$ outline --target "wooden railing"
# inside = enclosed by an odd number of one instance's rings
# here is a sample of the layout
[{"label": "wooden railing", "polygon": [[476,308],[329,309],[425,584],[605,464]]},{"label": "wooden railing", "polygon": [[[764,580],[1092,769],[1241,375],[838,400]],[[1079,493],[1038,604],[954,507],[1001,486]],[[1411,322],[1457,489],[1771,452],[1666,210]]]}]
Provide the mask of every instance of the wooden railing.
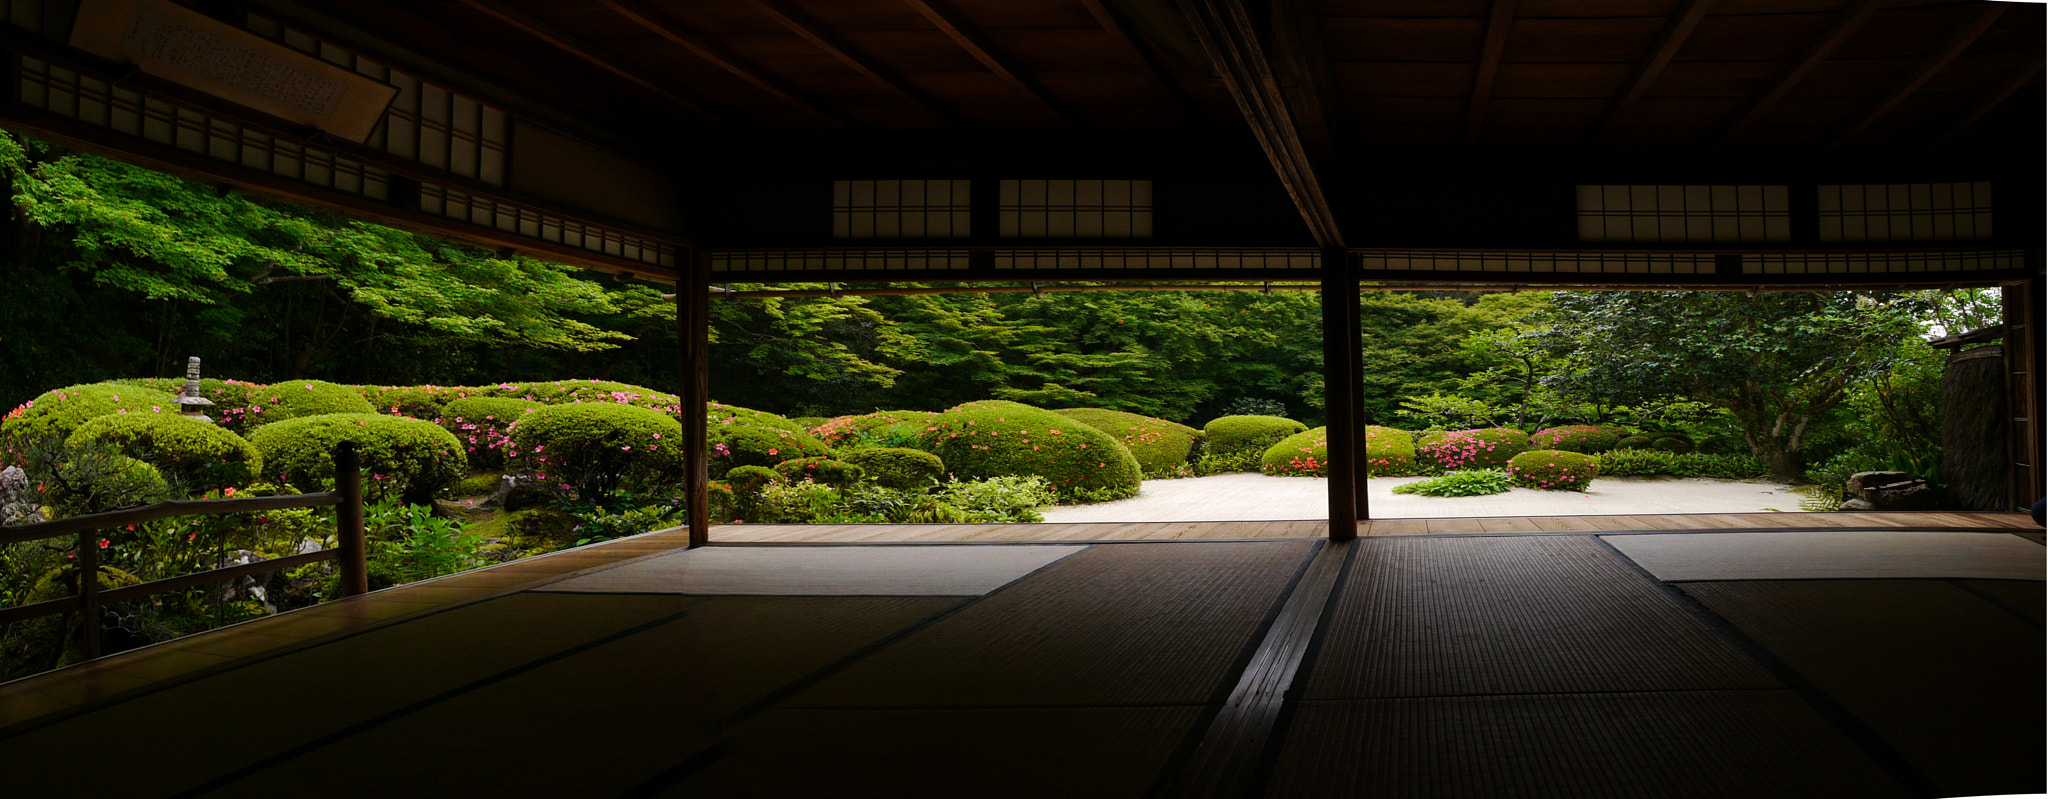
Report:
[{"label": "wooden railing", "polygon": [[[78,612],[84,620],[82,634],[86,657],[97,658],[101,653],[102,604],[136,599],[185,588],[327,560],[338,560],[343,595],[352,596],[368,592],[360,463],[353,442],[342,442],[334,451],[336,490],[297,495],[211,500],[177,500],[115,511],[70,517],[46,522],[0,528],[0,545],[76,535],[78,588],[74,596],[0,609],[0,626],[37,617]],[[99,588],[99,531],[177,516],[207,515],[338,506],[337,547],[329,549],[190,574],[107,590]]]}]

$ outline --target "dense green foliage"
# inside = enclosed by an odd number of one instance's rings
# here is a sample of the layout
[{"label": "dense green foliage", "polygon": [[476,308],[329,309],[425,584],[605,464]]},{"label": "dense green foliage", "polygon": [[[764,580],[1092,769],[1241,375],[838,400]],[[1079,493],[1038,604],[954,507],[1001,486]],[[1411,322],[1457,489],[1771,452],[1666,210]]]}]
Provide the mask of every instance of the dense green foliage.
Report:
[{"label": "dense green foliage", "polygon": [[1250,451],[1262,453],[1279,441],[1307,430],[1308,426],[1298,421],[1276,416],[1237,415],[1220,417],[1210,421],[1202,428],[1209,452],[1220,456]]},{"label": "dense green foliage", "polygon": [[513,461],[547,480],[557,480],[573,488],[582,499],[602,505],[610,503],[620,490],[640,491],[659,486],[673,486],[681,481],[683,472],[682,428],[674,416],[645,408],[609,402],[575,402],[543,407],[523,416],[512,430]]},{"label": "dense green foliage", "polygon": [[1504,470],[1493,468],[1451,471],[1437,477],[1395,486],[1392,493],[1442,497],[1477,496],[1505,493],[1513,487],[1512,480]]},{"label": "dense green foliage", "polygon": [[177,414],[174,395],[137,386],[110,383],[72,386],[45,392],[0,419],[0,444],[6,456],[0,461],[17,462],[30,444],[49,439],[64,440],[88,420],[108,414]]},{"label": "dense green foliage", "polygon": [[935,484],[945,475],[945,467],[940,457],[920,450],[896,447],[872,447],[844,451],[840,456],[843,461],[861,467],[867,476],[881,486],[900,490],[923,489]]},{"label": "dense green foliage", "polygon": [[1425,464],[1443,470],[1480,469],[1499,469],[1506,466],[1510,458],[1529,449],[1530,436],[1522,431],[1509,428],[1489,428],[1427,434],[1419,442],[1418,453]]},{"label": "dense green foliage", "polygon": [[[1262,454],[1260,468],[1264,474],[1279,476],[1328,476],[1327,428],[1317,427],[1290,436],[1272,445]],[[1403,430],[1369,425],[1366,429],[1367,445],[1366,468],[1369,476],[1407,476],[1417,473],[1416,451],[1412,437]]]},{"label": "dense green foliage", "polygon": [[1517,485],[1536,489],[1584,491],[1600,473],[1599,462],[1592,456],[1574,452],[1557,450],[1533,450],[1511,457],[1506,471]]},{"label": "dense green foliage", "polygon": [[1383,426],[1367,426],[1365,431],[1367,440],[1367,453],[1366,466],[1370,476],[1408,476],[1418,473],[1419,467],[1415,442],[1412,436],[1405,431]]},{"label": "dense green foliage", "polygon": [[244,486],[256,482],[263,473],[261,455],[249,441],[219,426],[173,414],[152,413],[148,414],[112,414],[94,418],[79,426],[67,441],[74,447],[101,444],[112,446],[127,455],[143,459],[186,488],[200,490]]},{"label": "dense green foliage", "polygon": [[714,404],[708,413],[711,454],[709,472],[714,479],[721,478],[730,470],[740,466],[771,467],[786,460],[833,455],[833,450],[800,425],[777,415],[734,406]]},{"label": "dense green foliage", "polygon": [[1557,450],[1590,454],[1602,452],[1614,448],[1622,437],[1617,431],[1608,427],[1593,425],[1568,425],[1538,431],[1530,437],[1530,446],[1540,449]]},{"label": "dense green foliage", "polygon": [[1015,475],[1032,475],[1046,478],[1064,499],[1085,498],[1097,501],[1133,496],[1138,492],[1141,476],[1138,463],[1128,449],[1109,435],[1050,411],[1018,403],[997,400],[965,403],[940,414],[926,435],[924,449],[938,455],[952,474],[965,481]]},{"label": "dense green foliage", "polygon": [[417,418],[434,419],[442,416],[445,408],[451,402],[469,396],[472,389],[447,386],[385,386],[361,385],[353,388],[380,413]]},{"label": "dense green foliage", "polygon": [[920,411],[877,411],[869,414],[842,416],[830,419],[808,429],[827,445],[837,448],[868,446],[893,447],[912,446],[923,437],[925,430],[937,417],[936,413]]},{"label": "dense green foliage", "polygon": [[461,443],[448,431],[429,421],[367,413],[347,413],[300,417],[267,424],[257,429],[249,439],[261,454],[266,473],[300,491],[315,491],[331,485],[334,475],[333,449],[342,441],[355,441],[364,478],[365,495],[373,497],[396,496],[411,504],[429,504],[436,492],[466,475],[467,463]]},{"label": "dense green foliage", "polygon": [[855,484],[863,478],[865,471],[862,467],[845,461],[824,457],[809,457],[784,461],[773,468],[786,479],[792,482],[807,480],[828,486],[843,487]]},{"label": "dense green foliage", "polygon": [[546,406],[529,400],[489,397],[466,397],[448,401],[433,418],[461,441],[472,469],[494,471],[505,469],[513,444],[511,430],[525,415]]},{"label": "dense green foliage", "polygon": [[1600,474],[1611,476],[1650,476],[1705,477],[1732,479],[1752,479],[1764,476],[1768,470],[1761,460],[1749,455],[1717,455],[1700,453],[1637,449],[1615,449],[1596,455]]},{"label": "dense green foliage", "polygon": [[1190,462],[1198,455],[1205,436],[1204,432],[1185,425],[1132,413],[1096,408],[1071,408],[1056,411],[1061,415],[1099,430],[1122,442],[1137,460],[1144,475],[1149,478],[1187,476]]},{"label": "dense green foliage", "polygon": [[378,410],[354,389],[346,386],[314,380],[295,380],[268,385],[253,393],[253,403],[244,422],[252,426],[260,426],[298,417],[347,413],[373,413]]}]

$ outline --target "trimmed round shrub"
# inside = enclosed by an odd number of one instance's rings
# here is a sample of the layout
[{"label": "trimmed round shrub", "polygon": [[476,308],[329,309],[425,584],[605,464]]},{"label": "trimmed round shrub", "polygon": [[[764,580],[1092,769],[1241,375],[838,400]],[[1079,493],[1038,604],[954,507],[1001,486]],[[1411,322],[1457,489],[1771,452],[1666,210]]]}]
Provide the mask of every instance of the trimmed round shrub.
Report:
[{"label": "trimmed round shrub", "polygon": [[344,413],[302,417],[266,424],[248,438],[262,455],[266,475],[278,475],[278,481],[302,491],[319,491],[334,475],[333,450],[342,441],[355,441],[365,478],[365,494],[371,496],[397,496],[409,504],[429,505],[436,492],[465,476],[468,465],[459,442],[448,431],[429,421],[367,413]]},{"label": "trimmed round shrub", "polygon": [[1651,434],[1636,434],[1619,439],[1612,450],[1650,450],[1656,439]]},{"label": "trimmed round shrub", "polygon": [[[1268,448],[1261,457],[1261,472],[1275,476],[1301,476],[1322,477],[1328,474],[1327,447],[1327,427],[1316,427],[1288,437]],[[1365,466],[1368,476],[1409,476],[1418,473],[1413,439],[1405,431],[1381,426],[1366,426],[1367,449]]]},{"label": "trimmed round shrub", "polygon": [[789,419],[772,413],[718,403],[710,402],[707,407],[707,422],[712,428],[714,438],[718,427],[740,425],[769,428],[799,433],[815,439],[810,430]]},{"label": "trimmed round shrub", "polygon": [[1117,439],[1129,449],[1145,475],[1185,474],[1184,468],[1199,454],[1199,446],[1205,439],[1204,433],[1192,427],[1161,419],[1121,411],[1093,408],[1075,408],[1056,411],[1061,415],[1095,428]]},{"label": "trimmed round shrub", "polygon": [[1600,472],[1597,458],[1576,452],[1556,450],[1533,450],[1514,456],[1509,462],[1507,472],[1517,485],[1537,489],[1583,491]]},{"label": "trimmed round shrub", "polygon": [[529,413],[547,407],[537,402],[510,398],[466,397],[449,401],[434,420],[452,433],[463,444],[472,469],[487,470],[500,470],[505,467],[512,444],[511,431],[514,425]]},{"label": "trimmed round shrub", "polygon": [[827,486],[842,487],[857,483],[864,475],[864,468],[841,460],[823,457],[809,457],[782,462],[775,466],[774,470],[793,483],[808,479]]},{"label": "trimmed round shrub", "polygon": [[1368,425],[1366,429],[1367,447],[1366,467],[1369,476],[1410,476],[1420,473],[1415,442],[1410,433],[1394,428]]},{"label": "trimmed round shrub", "polygon": [[547,406],[524,415],[511,432],[516,461],[546,480],[557,480],[574,488],[583,499],[601,503],[621,489],[638,490],[680,483],[685,472],[681,424],[671,415],[646,408],[607,402],[583,402]]},{"label": "trimmed round shrub", "polygon": [[938,456],[917,449],[890,447],[875,447],[845,451],[840,455],[840,459],[863,469],[867,477],[878,484],[891,489],[912,490],[929,488],[945,475],[945,466]]},{"label": "trimmed round shrub", "polygon": [[245,486],[257,481],[262,473],[263,460],[256,447],[240,436],[217,425],[177,415],[151,413],[101,416],[80,425],[67,441],[73,448],[96,443],[112,446],[127,455],[142,458],[195,491]]},{"label": "trimmed round shrub", "polygon": [[44,496],[57,518],[96,513],[149,504],[177,498],[159,470],[146,462],[102,448],[69,449],[64,460],[50,464],[48,471],[38,475],[44,486]]},{"label": "trimmed round shrub", "polygon": [[825,443],[835,448],[862,445],[893,447],[913,446],[920,439],[939,414],[923,411],[885,410],[867,414],[836,417],[809,428],[810,432]]},{"label": "trimmed round shrub", "polygon": [[472,395],[475,389],[462,387],[426,386],[381,386],[364,385],[352,387],[379,413],[417,418],[432,419],[443,416],[446,404]]},{"label": "trimmed round shrub", "polygon": [[1692,452],[1695,448],[1694,442],[1685,436],[1677,434],[1667,434],[1659,433],[1648,448],[1656,450],[1681,454]]},{"label": "trimmed round shrub", "polygon": [[1529,450],[1529,435],[1519,430],[1507,428],[1487,428],[1430,434],[1423,439],[1417,453],[1428,463],[1445,470],[1482,469],[1498,469],[1504,467],[1513,456]]},{"label": "trimmed round shrub", "polygon": [[1613,449],[1622,437],[1615,428],[1590,425],[1572,425],[1541,430],[1530,436],[1529,446],[1537,450],[1556,450],[1592,454]]},{"label": "trimmed round shrub", "polygon": [[673,412],[681,402],[677,396],[630,384],[592,379],[570,379],[572,380],[511,382],[465,389],[468,396],[524,399],[548,405],[605,402]]},{"label": "trimmed round shrub", "polygon": [[100,383],[73,386],[49,391],[0,417],[0,451],[4,451],[9,462],[18,462],[29,444],[51,438],[66,439],[85,421],[105,415],[140,414],[177,414],[176,397],[167,393],[132,385]]},{"label": "trimmed round shrub", "polygon": [[351,387],[314,380],[294,380],[271,384],[256,392],[247,422],[254,425],[268,425],[284,420],[320,415],[373,413],[377,410]]},{"label": "trimmed round shrub", "polygon": [[1053,412],[1014,402],[992,400],[965,403],[940,414],[926,434],[926,450],[938,455],[953,475],[966,481],[1013,475],[1034,475],[1046,478],[1061,498],[1104,501],[1137,495],[1142,477],[1137,462],[1128,449],[1107,434]]},{"label": "trimmed round shrub", "polygon": [[832,449],[799,426],[773,414],[723,405],[712,408],[709,414],[708,444],[710,448],[709,473],[713,479],[721,478],[734,468],[741,466],[771,467],[784,461],[812,457],[824,457],[833,455]]},{"label": "trimmed round shrub", "polygon": [[244,436],[258,425],[261,415],[251,418],[251,408],[257,406],[257,394],[266,389],[266,385],[230,379],[218,380],[209,378],[200,380],[200,395],[212,401],[214,405],[205,409],[205,414],[214,420],[216,424]]},{"label": "trimmed round shrub", "polygon": [[1227,456],[1242,452],[1264,452],[1283,439],[1303,432],[1309,429],[1303,423],[1282,417],[1274,416],[1240,415],[1221,417],[1208,422],[1203,429],[1209,453],[1221,456]]},{"label": "trimmed round shrub", "polygon": [[746,494],[757,492],[769,485],[782,483],[784,480],[781,474],[770,468],[752,465],[736,467],[728,474],[726,479],[731,491]]}]

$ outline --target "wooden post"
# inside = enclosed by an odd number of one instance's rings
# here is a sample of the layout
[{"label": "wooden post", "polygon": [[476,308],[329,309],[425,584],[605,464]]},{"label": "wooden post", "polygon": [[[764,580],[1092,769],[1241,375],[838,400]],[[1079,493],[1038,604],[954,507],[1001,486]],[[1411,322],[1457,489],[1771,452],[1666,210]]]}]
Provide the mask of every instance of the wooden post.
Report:
[{"label": "wooden post", "polygon": [[1354,456],[1353,494],[1358,521],[1370,520],[1368,483],[1369,473],[1367,441],[1362,401],[1362,312],[1359,301],[1360,297],[1349,254],[1341,250],[1333,250],[1326,258],[1335,257],[1342,263],[1349,283],[1344,308],[1348,330],[1346,338],[1350,376],[1349,408],[1353,430],[1351,439]]},{"label": "wooden post", "polygon": [[345,441],[337,445],[334,454],[336,490],[342,495],[338,510],[338,560],[343,596],[355,596],[369,592],[360,464],[355,442]]},{"label": "wooden post", "polygon": [[1341,250],[1333,249],[1324,252],[1321,282],[1325,394],[1329,539],[1342,542],[1356,537],[1359,515],[1356,474],[1360,453],[1355,445],[1359,376],[1351,370],[1353,355],[1359,348],[1359,340],[1352,332],[1359,312],[1356,279],[1344,266]]},{"label": "wooden post", "polygon": [[678,284],[676,306],[680,340],[679,421],[683,431],[682,445],[685,451],[685,477],[686,517],[690,548],[708,545],[709,510],[708,449],[708,378],[709,364],[708,329],[710,278],[710,253],[702,249],[692,249]]},{"label": "wooden post", "polygon": [[81,613],[81,634],[86,657],[95,659],[101,655],[101,603],[99,598],[97,543],[99,530],[87,530],[79,533],[77,538],[78,592],[82,600]]}]

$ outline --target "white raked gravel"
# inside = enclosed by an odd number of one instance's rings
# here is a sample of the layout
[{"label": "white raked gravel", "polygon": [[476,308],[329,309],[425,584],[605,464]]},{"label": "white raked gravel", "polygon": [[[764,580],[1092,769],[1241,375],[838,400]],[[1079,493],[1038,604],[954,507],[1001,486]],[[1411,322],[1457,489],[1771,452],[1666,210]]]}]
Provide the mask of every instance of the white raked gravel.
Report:
[{"label": "white raked gravel", "polygon": [[[1477,497],[1432,497],[1392,494],[1392,487],[1424,478],[1371,478],[1369,485],[1372,518],[1411,518],[1700,513],[1797,512],[1801,496],[1784,485],[1770,482],[1690,478],[1596,478],[1587,494],[1514,488],[1508,493]],[[1327,519],[1326,480],[1311,478],[1277,477],[1246,473],[1173,480],[1145,480],[1138,497],[1102,504],[1052,507],[1042,510],[1046,522],[1231,521]]]}]

